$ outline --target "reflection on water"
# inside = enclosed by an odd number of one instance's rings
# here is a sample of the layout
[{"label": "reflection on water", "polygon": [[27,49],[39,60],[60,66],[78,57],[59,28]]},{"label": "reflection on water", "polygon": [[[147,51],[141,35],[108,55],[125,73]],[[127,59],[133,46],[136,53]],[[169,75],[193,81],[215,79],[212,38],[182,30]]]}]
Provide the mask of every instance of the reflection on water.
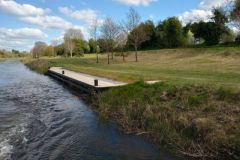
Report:
[{"label": "reflection on water", "polygon": [[106,160],[115,159],[123,160],[127,159],[132,160],[137,159],[141,160],[156,159],[173,159],[164,153],[159,153],[159,150],[154,146],[137,137],[133,136],[125,135],[118,131],[114,125],[100,122],[95,114],[88,105],[84,103],[81,99],[57,82],[49,77],[37,74],[29,70],[21,63],[17,61],[7,61],[0,64],[0,159],[27,160],[50,159],[67,160],[95,160],[99,159]]}]

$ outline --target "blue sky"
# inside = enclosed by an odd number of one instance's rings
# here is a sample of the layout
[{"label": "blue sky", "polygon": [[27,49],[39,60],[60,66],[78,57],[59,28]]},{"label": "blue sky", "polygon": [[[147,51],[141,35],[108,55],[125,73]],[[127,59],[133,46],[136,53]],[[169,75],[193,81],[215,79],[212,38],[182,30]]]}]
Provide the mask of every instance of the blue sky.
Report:
[{"label": "blue sky", "polygon": [[85,39],[89,38],[89,27],[93,19],[98,19],[100,23],[107,17],[112,17],[116,22],[120,22],[126,19],[126,14],[130,7],[134,7],[140,14],[143,21],[150,19],[156,23],[168,17],[177,16],[182,21],[183,25],[188,22],[202,20],[207,21],[211,15],[211,8],[222,5],[227,0],[15,0],[0,0],[0,18],[2,21],[0,24],[0,49],[5,49],[9,50],[14,49],[25,50],[29,50],[32,48],[35,41],[44,41],[49,44],[53,40],[57,39],[60,41],[65,31],[69,28],[80,28],[84,34]]}]

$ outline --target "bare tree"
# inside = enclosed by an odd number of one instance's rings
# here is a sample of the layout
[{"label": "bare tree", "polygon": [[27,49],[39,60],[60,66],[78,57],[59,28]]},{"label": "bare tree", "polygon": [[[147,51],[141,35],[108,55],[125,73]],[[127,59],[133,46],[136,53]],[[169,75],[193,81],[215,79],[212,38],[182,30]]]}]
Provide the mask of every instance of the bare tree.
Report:
[{"label": "bare tree", "polygon": [[128,13],[127,14],[127,18],[126,29],[128,33],[134,30],[141,22],[141,17],[137,11],[135,9],[131,8],[130,8]]},{"label": "bare tree", "polygon": [[230,5],[229,9],[230,7],[231,20],[233,21],[233,25],[238,29],[239,32],[240,30],[240,0],[235,0],[233,1],[229,1],[229,7]]},{"label": "bare tree", "polygon": [[[93,38],[96,43],[97,43],[98,33],[98,28],[99,24],[97,19],[95,19],[97,18],[93,19],[90,29],[90,34],[92,38]],[[96,54],[96,62],[99,63],[99,55],[97,51]]]},{"label": "bare tree", "polygon": [[102,38],[105,42],[107,44],[103,46],[107,47],[105,49],[108,53],[108,64],[110,64],[109,58],[110,58],[109,52],[111,52],[112,58],[113,60],[113,50],[115,41],[119,33],[120,28],[118,24],[115,23],[112,19],[113,18],[106,18],[104,22],[102,26],[101,25],[101,30]]},{"label": "bare tree", "polygon": [[68,29],[65,34],[64,37],[64,42],[66,50],[69,51],[71,58],[73,57],[73,51],[75,47],[74,39],[75,40],[83,39],[83,35],[81,30],[80,29],[76,29],[70,28],[72,29]]},{"label": "bare tree", "polygon": [[35,42],[35,44],[31,52],[32,52],[33,59],[34,58],[39,58],[41,54],[43,54],[47,46],[45,42],[43,42],[37,41],[39,42]]},{"label": "bare tree", "polygon": [[61,41],[58,39],[53,39],[51,42],[51,44],[54,48],[54,58],[56,55],[56,51],[55,47],[59,45],[60,43],[61,45]]},{"label": "bare tree", "polygon": [[135,52],[136,63],[137,61],[138,63],[138,49],[140,45],[144,42],[149,39],[149,38],[145,31],[143,27],[140,26],[141,18],[138,12],[132,8],[130,8],[128,13],[127,14],[127,18],[126,29],[129,34],[130,32],[129,39],[129,43],[134,46]]},{"label": "bare tree", "polygon": [[123,31],[117,36],[117,42],[116,40],[117,45],[121,50],[122,58],[123,56],[123,61],[125,61],[125,57],[124,50],[126,46],[128,40],[128,36],[127,32]]}]

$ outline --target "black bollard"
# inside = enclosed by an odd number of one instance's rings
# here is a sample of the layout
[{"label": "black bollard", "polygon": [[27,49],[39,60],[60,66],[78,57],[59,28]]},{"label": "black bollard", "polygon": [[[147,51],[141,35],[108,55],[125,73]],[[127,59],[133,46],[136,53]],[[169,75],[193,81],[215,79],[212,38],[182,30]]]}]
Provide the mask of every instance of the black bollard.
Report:
[{"label": "black bollard", "polygon": [[98,80],[96,78],[94,81],[94,86],[98,86]]},{"label": "black bollard", "polygon": [[65,73],[64,69],[62,72],[63,76]]}]

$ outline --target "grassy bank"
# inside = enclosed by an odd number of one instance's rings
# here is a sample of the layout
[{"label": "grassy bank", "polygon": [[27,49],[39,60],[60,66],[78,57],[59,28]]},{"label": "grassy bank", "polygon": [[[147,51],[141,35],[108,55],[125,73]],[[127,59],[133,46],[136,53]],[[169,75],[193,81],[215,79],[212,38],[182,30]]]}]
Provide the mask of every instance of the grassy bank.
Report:
[{"label": "grassy bank", "polygon": [[126,62],[122,62],[122,57],[114,57],[109,66],[107,63],[106,55],[101,55],[99,64],[96,64],[95,55],[86,55],[82,58],[66,58],[44,59],[50,64],[48,65],[63,67],[75,71],[96,75],[127,82],[133,82],[141,80],[160,80],[167,81],[170,83],[178,85],[191,84],[208,84],[222,86],[236,87],[240,88],[240,48],[234,48],[208,48],[180,49],[169,49],[154,51],[139,52],[139,63],[134,62],[135,58],[133,53],[130,53],[128,57],[126,57]]},{"label": "grassy bank", "polygon": [[47,73],[49,66],[50,68],[50,63],[46,60],[42,60],[38,59],[38,60],[27,59],[23,59],[22,61],[26,66],[32,70],[37,72],[43,74]]},{"label": "grassy bank", "polygon": [[119,123],[125,132],[134,134],[147,136],[156,143],[162,145],[164,144],[174,152],[181,157],[186,157],[189,159],[217,159],[236,160],[240,158],[240,105],[240,92],[224,89],[214,89],[209,87],[197,86],[186,86],[178,87],[164,83],[160,83],[152,85],[148,85],[140,82],[134,84],[109,90],[98,97],[100,98],[97,104],[101,117],[113,120]]},{"label": "grassy bank", "polygon": [[119,123],[123,130],[128,133],[131,133],[148,137],[156,143],[167,147],[181,157],[187,157],[187,159],[217,159],[236,160],[240,158],[240,100],[240,48],[220,48],[168,49],[156,51],[139,52],[139,63],[134,62],[134,54],[130,53],[123,63],[121,57],[114,57],[110,65],[107,64],[106,55],[101,55],[99,64],[95,64],[95,55],[86,55],[82,58],[44,58],[40,60],[24,62],[32,69],[44,74],[49,66],[57,66],[76,71],[105,77],[127,82],[135,82],[140,80],[163,80],[162,83],[151,85],[144,84],[143,81],[126,86],[115,88],[101,94],[95,104],[102,118],[113,120]]},{"label": "grassy bank", "polygon": [[6,60],[2,58],[1,59],[0,57],[0,62],[2,62]]}]

